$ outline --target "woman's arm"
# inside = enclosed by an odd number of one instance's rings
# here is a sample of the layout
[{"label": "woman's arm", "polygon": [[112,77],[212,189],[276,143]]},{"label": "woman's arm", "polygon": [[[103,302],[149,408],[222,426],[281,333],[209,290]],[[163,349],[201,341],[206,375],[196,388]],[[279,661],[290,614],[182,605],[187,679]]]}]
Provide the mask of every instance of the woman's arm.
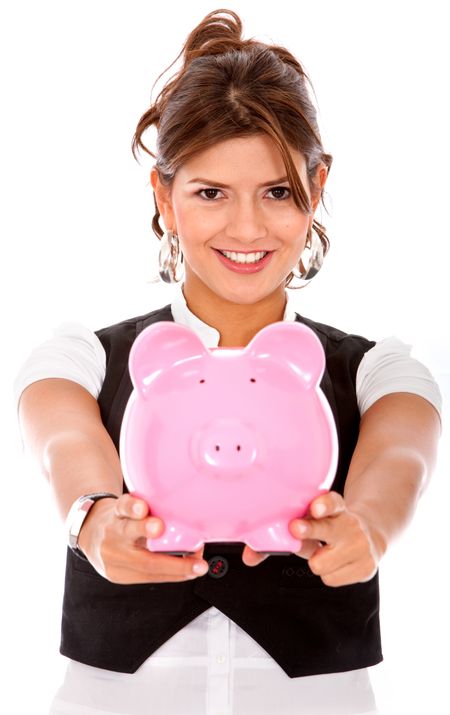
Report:
[{"label": "woman's arm", "polygon": [[98,404],[94,397],[82,386],[70,380],[59,378],[50,378],[34,382],[23,391],[19,404],[19,419],[24,443],[50,484],[61,516],[65,518],[72,503],[81,495],[101,491],[122,494],[122,474],[120,462],[115,446],[102,423]]},{"label": "woman's arm", "polygon": [[364,516],[376,532],[384,554],[387,547],[403,530],[413,517],[418,500],[428,484],[436,464],[438,444],[441,431],[441,422],[436,409],[426,399],[410,393],[392,393],[376,401],[361,418],[359,437],[351,462],[344,489],[344,497],[347,508]]},{"label": "woman's arm", "polygon": [[[190,556],[183,557],[152,553],[146,547],[146,538],[160,536],[165,528],[161,519],[149,515],[149,508],[145,501],[123,493],[123,481],[120,460],[116,448],[102,422],[97,401],[87,390],[75,382],[61,378],[49,378],[33,382],[22,393],[19,405],[19,419],[25,445],[49,481],[62,518],[66,517],[71,505],[79,496],[94,492],[105,491],[117,494],[119,499],[101,499],[92,506],[80,532],[79,543],[82,550],[99,573],[110,581],[121,584],[154,582],[181,581],[203,575],[208,569],[208,564],[202,559],[203,547]],[[192,571],[199,561],[203,570],[200,574]]]},{"label": "woman's arm", "polygon": [[[427,400],[412,393],[391,393],[377,400],[362,416],[359,435],[346,480],[343,497],[334,491],[323,495],[311,502],[308,515],[302,519],[293,519],[289,525],[292,535],[304,541],[298,555],[308,559],[311,570],[329,586],[337,586],[369,580],[375,574],[380,560],[391,542],[407,526],[413,515],[419,498],[428,483],[435,465],[441,428],[440,418],[436,410]],[[243,554],[246,565],[256,565],[264,559],[247,547]]]},{"label": "woman's arm", "polygon": [[430,478],[436,462],[437,448],[441,427],[437,411],[426,399],[410,393],[392,393],[377,400],[364,414],[361,420],[359,437],[351,462],[344,490],[344,497],[333,491],[311,502],[309,518],[291,521],[290,528],[294,535],[308,540],[306,546],[323,542],[323,547],[311,548],[307,556],[312,572],[320,576],[326,585],[338,586],[367,581],[375,575],[380,560],[391,542],[407,526],[413,515],[419,498]]}]

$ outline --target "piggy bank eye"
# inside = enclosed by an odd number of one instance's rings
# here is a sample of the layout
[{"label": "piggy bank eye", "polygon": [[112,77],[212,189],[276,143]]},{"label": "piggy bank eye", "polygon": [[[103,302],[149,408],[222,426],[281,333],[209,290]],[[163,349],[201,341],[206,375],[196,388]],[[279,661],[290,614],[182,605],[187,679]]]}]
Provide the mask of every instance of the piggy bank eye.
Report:
[{"label": "piggy bank eye", "polygon": [[[200,383],[204,383],[205,382],[205,378],[204,380],[203,378],[199,380]],[[252,382],[256,382],[256,379],[254,378],[250,378],[251,383]]]}]

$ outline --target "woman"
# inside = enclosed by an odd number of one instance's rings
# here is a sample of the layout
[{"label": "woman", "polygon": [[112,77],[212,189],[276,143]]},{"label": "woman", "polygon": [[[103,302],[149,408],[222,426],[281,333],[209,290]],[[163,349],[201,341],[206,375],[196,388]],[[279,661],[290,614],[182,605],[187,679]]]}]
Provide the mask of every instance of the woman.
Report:
[{"label": "woman", "polygon": [[[324,227],[314,218],[333,158],[324,152],[302,65],[284,48],[241,39],[242,27],[236,12],[219,10],[208,14],[185,41],[183,66],[140,119],[133,140],[133,153],[140,147],[157,159],[151,173],[156,210],[152,225],[161,242],[160,276],[175,283],[184,267],[184,279],[172,304],[92,333],[81,326],[63,325],[53,340],[37,348],[15,379],[24,439],[52,484],[69,536],[60,651],[70,659],[65,680],[52,705],[52,713],[252,713],[355,713],[376,711],[367,668],[382,660],[379,620],[378,564],[393,538],[406,526],[433,470],[440,427],[440,393],[427,368],[409,357],[407,346],[394,339],[375,342],[308,319],[293,312],[286,289],[296,276],[304,286],[320,269],[329,244]],[[325,349],[327,367],[321,386],[332,407],[339,435],[339,464],[331,492],[312,501],[307,518],[292,520],[290,530],[303,544],[298,554],[268,558],[238,544],[207,544],[192,556],[177,557],[153,553],[144,548],[146,536],[162,534],[164,523],[150,514],[148,504],[125,493],[117,445],[123,412],[132,388],[127,368],[129,350],[139,332],[157,320],[171,320],[191,326],[209,347],[244,347],[262,327],[279,320],[297,320],[314,329]],[[156,156],[145,147],[141,135],[154,124],[158,132]]]}]

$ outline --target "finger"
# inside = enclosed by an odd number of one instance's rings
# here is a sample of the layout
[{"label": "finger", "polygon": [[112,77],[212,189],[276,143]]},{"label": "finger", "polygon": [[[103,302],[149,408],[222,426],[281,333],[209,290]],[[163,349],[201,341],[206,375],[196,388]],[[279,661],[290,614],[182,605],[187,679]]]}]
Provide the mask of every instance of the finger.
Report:
[{"label": "finger", "polygon": [[326,494],[321,495],[312,501],[309,505],[309,515],[316,519],[335,516],[345,510],[346,506],[343,497],[338,492],[331,491]]},{"label": "finger", "polygon": [[326,574],[345,567],[353,563],[358,564],[369,565],[371,570],[376,561],[364,536],[361,532],[354,531],[352,532],[347,532],[347,538],[337,541],[331,545],[326,546],[312,556],[309,563],[312,571],[318,575]]},{"label": "finger", "polygon": [[[115,583],[129,584],[169,582],[177,582],[195,579],[200,577],[209,571],[206,563],[203,569],[203,574],[198,574],[193,571],[193,565],[185,559],[180,557],[163,557],[166,558],[172,558],[178,563],[161,566],[159,562],[155,563],[150,563],[148,559],[157,559],[161,558],[161,554],[153,554],[142,549],[136,549],[134,556],[128,552],[126,562],[118,563],[109,566],[104,574],[107,579]],[[185,565],[180,571],[179,563]]]},{"label": "finger", "polygon": [[[103,551],[103,561],[107,569],[106,577],[113,582],[122,583],[141,583],[157,581],[177,581],[192,577],[196,578],[208,572],[209,564],[202,558],[205,544],[193,553],[180,556],[150,551],[146,545],[146,537],[135,541],[131,544],[122,538],[118,540],[108,540]],[[142,526],[142,522],[134,522],[128,519],[122,521],[135,528]],[[193,571],[194,564],[202,564],[204,570],[200,574]]]},{"label": "finger", "polygon": [[157,517],[148,517],[144,519],[135,519],[123,518],[117,521],[117,527],[119,531],[121,539],[129,541],[138,542],[141,547],[148,550],[147,543],[147,539],[161,537],[165,530],[165,525],[163,521]]},{"label": "finger", "polygon": [[251,567],[259,564],[267,558],[268,558],[269,554],[261,553],[257,552],[252,549],[247,545],[245,545],[242,555],[242,560],[244,564]]},{"label": "finger", "polygon": [[115,501],[115,509],[117,516],[122,518],[137,519],[143,519],[150,513],[149,506],[146,501],[130,494],[123,494]]},{"label": "finger", "polygon": [[302,540],[312,540],[327,543],[332,543],[336,538],[336,533],[335,525],[331,519],[317,520],[304,520],[296,519],[289,523],[290,533],[296,538]]},{"label": "finger", "polygon": [[[192,578],[197,578],[207,573],[209,569],[209,564],[203,559],[198,557],[200,549],[193,556],[184,555],[183,557],[156,553],[143,549],[137,549],[133,565],[134,569],[144,575],[151,574],[152,580],[167,581],[177,581]],[[197,565],[201,565],[202,569],[202,573],[197,573],[193,567]]]},{"label": "finger", "polygon": [[289,528],[292,534],[295,538],[312,539],[329,543],[336,537],[334,519],[346,511],[346,506],[342,496],[335,492],[331,492],[321,496],[309,504],[309,511],[310,515],[300,519],[294,519],[289,524]]},{"label": "finger", "polygon": [[302,542],[302,546],[300,550],[294,554],[300,557],[306,559],[306,560],[312,557],[318,550],[322,548],[323,543],[319,541],[310,539],[303,539]]},{"label": "finger", "polygon": [[[192,554],[192,558],[201,559],[203,556],[205,544],[203,544],[199,549]],[[184,557],[188,557],[189,555],[190,554],[185,554]]]},{"label": "finger", "polygon": [[346,549],[343,551],[332,546],[326,544],[315,550],[308,560],[308,564],[312,572],[316,575],[320,576],[331,573],[335,571],[343,568],[356,561],[358,555],[353,553],[351,549]]},{"label": "finger", "polygon": [[377,569],[373,562],[354,561],[346,564],[334,570],[319,574],[315,571],[312,572],[320,576],[323,582],[327,585],[333,587],[343,586],[368,581],[375,575]]}]

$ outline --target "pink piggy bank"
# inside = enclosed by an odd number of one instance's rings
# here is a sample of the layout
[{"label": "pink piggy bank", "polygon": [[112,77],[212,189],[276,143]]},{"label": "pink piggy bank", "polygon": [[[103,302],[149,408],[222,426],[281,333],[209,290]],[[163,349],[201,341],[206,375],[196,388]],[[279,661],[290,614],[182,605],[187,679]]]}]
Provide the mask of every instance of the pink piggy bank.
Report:
[{"label": "pink piggy bank", "polygon": [[132,345],[129,357],[129,369],[134,389],[126,406],[120,436],[120,452],[125,482],[130,492],[148,502],[152,514],[164,520],[165,530],[160,537],[146,540],[151,551],[175,554],[193,553],[206,542],[244,542],[257,552],[285,554],[299,551],[302,543],[291,535],[287,525],[294,517],[303,517],[311,500],[331,487],[337,466],[338,447],[336,429],[331,409],[319,385],[325,368],[325,355],[319,339],[311,329],[298,322],[277,321],[261,329],[245,348],[207,348],[191,328],[168,321],[159,321],[143,330]]}]

